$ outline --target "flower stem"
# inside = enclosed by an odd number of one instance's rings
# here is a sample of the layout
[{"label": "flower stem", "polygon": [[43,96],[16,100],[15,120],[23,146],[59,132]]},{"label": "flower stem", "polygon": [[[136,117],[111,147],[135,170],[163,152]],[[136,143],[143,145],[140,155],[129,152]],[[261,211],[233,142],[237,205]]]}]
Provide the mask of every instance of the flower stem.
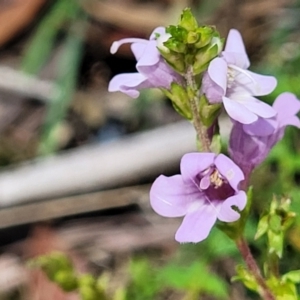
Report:
[{"label": "flower stem", "polygon": [[187,85],[192,91],[192,95],[189,96],[189,102],[193,117],[193,124],[197,134],[198,138],[201,143],[202,149],[205,152],[211,152],[210,147],[210,143],[205,126],[203,125],[201,121],[197,103],[199,102],[197,97],[193,95],[197,94],[197,86],[193,75],[192,68],[193,67],[189,67],[186,72],[185,77]]},{"label": "flower stem", "polygon": [[236,239],[236,244],[246,264],[249,271],[251,272],[255,279],[258,285],[260,286],[262,295],[261,296],[266,300],[275,300],[275,297],[270,290],[261,274],[261,272],[254,258],[253,257],[249,247],[246,241],[243,237],[242,237],[237,240]]}]

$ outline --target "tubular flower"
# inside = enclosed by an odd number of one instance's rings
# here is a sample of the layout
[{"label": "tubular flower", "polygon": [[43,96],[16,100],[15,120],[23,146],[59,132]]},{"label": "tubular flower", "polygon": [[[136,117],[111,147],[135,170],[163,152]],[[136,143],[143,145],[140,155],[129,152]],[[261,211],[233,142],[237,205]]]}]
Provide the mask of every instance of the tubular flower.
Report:
[{"label": "tubular flower", "polygon": [[[117,41],[113,43],[110,50],[112,54],[116,53],[119,47],[123,44],[132,42],[131,49],[137,61],[136,68],[138,72],[136,73],[126,73],[117,75],[110,81],[108,89],[111,92],[120,91],[128,95],[133,98],[137,98],[139,95],[139,90],[147,88],[162,88],[169,89],[172,82],[181,82],[181,76],[168,66],[158,51],[157,46],[161,44],[169,38],[169,35],[165,33],[165,28],[161,27],[157,27],[152,33],[149,40],[134,38],[128,38]],[[156,38],[158,34],[160,38]]]},{"label": "tubular flower", "polygon": [[181,175],[176,175],[169,177],[162,175],[157,178],[153,184],[150,191],[150,202],[153,209],[159,214],[166,217],[185,217],[174,238],[180,243],[191,242],[197,243],[205,239],[209,234],[212,227],[217,220],[225,222],[232,222],[237,220],[240,216],[236,209],[243,210],[246,204],[246,196],[245,192],[239,189],[239,183],[244,179],[244,175],[238,166],[226,156],[222,154],[217,155],[213,153],[188,153],[183,156],[181,162]]},{"label": "tubular flower", "polygon": [[278,96],[274,102],[273,109],[277,112],[276,116],[270,119],[259,119],[254,123],[250,125],[244,125],[235,121],[229,141],[229,154],[236,164],[240,166],[246,176],[251,173],[253,169],[261,163],[267,156],[275,144],[282,139],[286,126],[291,125],[300,128],[300,120],[296,115],[300,110],[300,102],[293,93],[285,92]]},{"label": "tubular flower", "polygon": [[272,107],[261,101],[255,98],[255,96],[260,96],[269,94],[274,90],[277,84],[275,77],[262,75],[254,73],[248,70],[250,64],[241,35],[237,30],[231,29],[228,36],[225,48],[220,57],[213,59],[208,67],[208,71],[204,74],[202,86],[202,91],[206,96],[210,103],[219,103],[223,102],[224,107],[230,117],[234,120],[244,124],[250,124],[258,120],[259,117],[266,118],[274,117],[276,113]]}]

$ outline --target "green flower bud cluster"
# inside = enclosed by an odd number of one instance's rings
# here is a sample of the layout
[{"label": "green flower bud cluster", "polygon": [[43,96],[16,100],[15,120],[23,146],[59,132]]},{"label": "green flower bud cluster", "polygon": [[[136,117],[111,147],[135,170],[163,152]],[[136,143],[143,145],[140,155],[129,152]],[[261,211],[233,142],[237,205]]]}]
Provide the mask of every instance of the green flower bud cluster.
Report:
[{"label": "green flower bud cluster", "polygon": [[65,255],[59,252],[53,252],[53,253],[46,255],[41,256],[36,259],[34,259],[29,262],[29,266],[41,268],[45,273],[50,280],[56,283],[65,291],[72,291],[77,288],[77,280],[75,275],[73,266],[69,258]]},{"label": "green flower bud cluster", "polygon": [[214,26],[199,26],[195,18],[192,14],[190,9],[186,8],[182,13],[178,26],[171,25],[166,28],[167,35],[163,39],[169,38],[162,43],[158,43],[158,48],[161,54],[168,63],[178,72],[182,74],[186,73],[188,67],[191,66],[193,71],[193,75],[199,74],[206,70],[210,61],[218,55],[222,49],[223,45],[223,41]]},{"label": "green flower bud cluster", "polygon": [[255,237],[256,240],[265,234],[267,234],[268,240],[268,250],[269,254],[274,254],[280,258],[282,257],[283,249],[284,235],[286,231],[293,223],[295,219],[296,215],[295,213],[290,211],[290,202],[291,202],[289,198],[282,198],[280,201],[274,196],[270,206],[270,210],[260,218],[257,231]]},{"label": "green flower bud cluster", "polygon": [[34,259],[29,262],[29,266],[36,268],[41,268],[52,282],[56,283],[60,288],[66,292],[78,291],[80,295],[82,300],[108,300],[103,289],[100,285],[98,285],[97,281],[92,275],[88,274],[77,274],[71,261],[64,253],[54,252],[49,254],[41,256],[36,259]]}]

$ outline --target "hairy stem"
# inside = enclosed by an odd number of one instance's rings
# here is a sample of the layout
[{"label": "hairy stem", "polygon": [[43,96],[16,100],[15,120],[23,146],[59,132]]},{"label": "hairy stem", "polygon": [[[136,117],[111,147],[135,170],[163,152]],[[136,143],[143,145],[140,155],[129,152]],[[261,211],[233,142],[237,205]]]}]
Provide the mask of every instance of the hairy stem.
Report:
[{"label": "hairy stem", "polygon": [[[193,118],[193,124],[200,142],[201,142],[202,150],[205,152],[211,152],[210,149],[210,143],[205,126],[202,124],[198,108],[198,98],[194,96],[190,96],[189,99],[190,107],[192,112]],[[192,68],[190,66],[187,71],[185,77],[187,84],[188,87],[192,89],[193,93],[194,94],[197,90],[197,86],[192,72]]]},{"label": "hairy stem", "polygon": [[236,241],[236,244],[246,264],[248,269],[254,277],[255,278],[257,283],[260,287],[262,292],[262,297],[266,300],[276,300],[275,297],[270,290],[261,274],[261,272],[254,258],[253,257],[246,240],[242,237]]}]

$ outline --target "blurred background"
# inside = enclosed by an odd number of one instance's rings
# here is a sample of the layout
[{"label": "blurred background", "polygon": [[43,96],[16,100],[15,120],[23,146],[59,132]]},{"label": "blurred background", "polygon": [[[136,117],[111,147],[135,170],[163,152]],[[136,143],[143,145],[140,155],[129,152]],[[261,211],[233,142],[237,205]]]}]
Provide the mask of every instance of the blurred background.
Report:
[{"label": "blurred background", "polygon": [[[250,69],[277,77],[279,83],[274,93],[263,99],[271,104],[280,92],[289,91],[300,97],[300,1],[294,0],[121,0],[0,0],[0,248],[0,299],[35,299],[48,300],[80,299],[76,293],[66,293],[49,281],[41,271],[28,268],[27,260],[58,249],[71,257],[78,272],[90,272],[101,279],[108,299],[140,300],[255,299],[255,295],[245,291],[239,283],[231,283],[230,279],[235,273],[234,266],[239,257],[232,242],[215,228],[207,240],[198,245],[178,245],[174,240],[174,234],[181,220],[164,219],[154,214],[149,206],[149,189],[154,179],[160,174],[171,175],[177,173],[181,155],[195,149],[193,128],[175,113],[169,101],[157,90],[143,91],[138,99],[131,99],[120,93],[107,93],[108,81],[116,74],[135,71],[135,61],[128,45],[123,45],[115,56],[108,52],[113,41],[128,37],[148,38],[155,27],[176,24],[183,8],[191,7],[200,24],[213,24],[225,38],[230,28],[241,30],[252,65]],[[300,151],[299,132],[289,128],[283,141],[276,146],[267,160],[253,175],[254,195],[254,208],[246,232],[251,245],[259,213],[267,207],[274,193],[292,196],[294,211],[300,211]],[[300,268],[300,221],[297,217],[296,225],[290,229],[286,243],[286,257],[279,266],[284,270]],[[261,263],[265,258],[260,254],[266,242],[262,238],[251,248]],[[223,120],[224,146],[228,137],[228,120]]]}]

